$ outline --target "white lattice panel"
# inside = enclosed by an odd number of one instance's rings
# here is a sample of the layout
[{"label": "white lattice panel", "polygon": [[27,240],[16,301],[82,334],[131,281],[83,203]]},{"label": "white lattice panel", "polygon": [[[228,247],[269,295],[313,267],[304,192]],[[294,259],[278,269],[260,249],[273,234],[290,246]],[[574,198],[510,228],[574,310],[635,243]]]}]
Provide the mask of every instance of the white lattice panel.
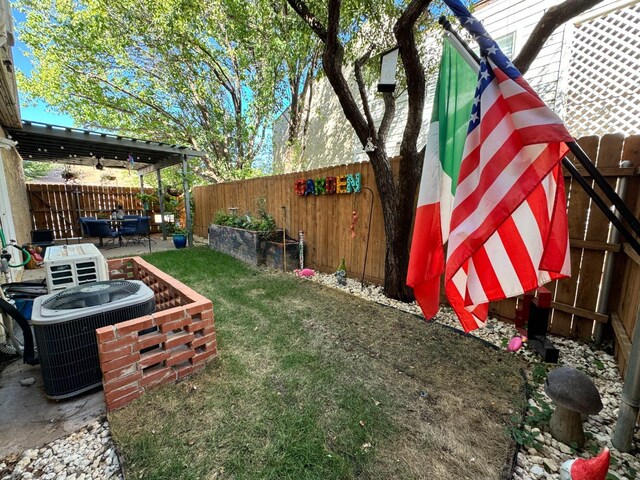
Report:
[{"label": "white lattice panel", "polygon": [[636,4],[582,23],[576,27],[572,47],[566,103],[566,122],[572,134],[576,137],[587,135],[600,135],[617,131],[627,135],[640,133],[640,2]]}]

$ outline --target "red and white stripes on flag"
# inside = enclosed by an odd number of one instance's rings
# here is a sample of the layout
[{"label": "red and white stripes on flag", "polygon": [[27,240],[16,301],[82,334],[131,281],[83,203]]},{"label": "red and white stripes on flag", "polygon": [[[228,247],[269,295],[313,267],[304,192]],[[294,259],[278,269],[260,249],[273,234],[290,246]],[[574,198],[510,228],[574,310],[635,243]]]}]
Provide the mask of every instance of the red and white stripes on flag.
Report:
[{"label": "red and white stripes on flag", "polygon": [[504,71],[494,63],[493,55],[488,55],[482,60],[471,119],[462,160],[451,220],[445,277],[446,293],[466,332],[482,326],[486,320],[489,302],[519,295],[552,280],[570,275],[569,243],[563,178],[560,162],[568,148],[564,143],[573,139],[560,120],[539,98],[509,62]]}]

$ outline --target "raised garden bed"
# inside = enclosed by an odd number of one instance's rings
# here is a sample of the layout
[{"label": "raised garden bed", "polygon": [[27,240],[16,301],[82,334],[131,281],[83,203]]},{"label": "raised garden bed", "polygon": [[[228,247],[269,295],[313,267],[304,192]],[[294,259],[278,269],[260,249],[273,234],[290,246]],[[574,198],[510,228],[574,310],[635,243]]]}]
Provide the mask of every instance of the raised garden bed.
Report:
[{"label": "raised garden bed", "polygon": [[148,389],[164,384],[171,383],[203,368],[207,360],[216,357],[217,349],[212,302],[192,289],[138,257],[108,260],[108,266],[111,279],[141,280],[155,292],[156,309],[153,314],[97,329],[96,333],[106,404],[109,411],[122,407],[140,396]]},{"label": "raised garden bed", "polygon": [[[216,251],[227,254],[253,266],[266,266],[278,269],[283,269],[283,242],[268,241],[261,238],[261,232],[213,224],[209,228],[209,247]],[[286,245],[286,267],[290,271],[298,267],[298,243],[294,241],[288,241]]]}]

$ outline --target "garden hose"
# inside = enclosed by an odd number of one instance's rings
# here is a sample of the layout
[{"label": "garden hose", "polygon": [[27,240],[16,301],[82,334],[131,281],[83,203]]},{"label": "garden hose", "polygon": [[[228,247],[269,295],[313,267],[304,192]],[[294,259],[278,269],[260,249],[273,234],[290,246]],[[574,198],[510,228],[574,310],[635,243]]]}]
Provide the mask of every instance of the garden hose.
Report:
[{"label": "garden hose", "polygon": [[18,268],[24,266],[31,261],[31,256],[29,252],[25,249],[16,245],[12,244],[7,244],[3,229],[0,227],[0,240],[2,247],[3,252],[5,252],[7,247],[11,246],[18,250],[22,252],[24,256],[24,261],[19,264],[12,264],[8,263],[8,266],[12,268]]}]

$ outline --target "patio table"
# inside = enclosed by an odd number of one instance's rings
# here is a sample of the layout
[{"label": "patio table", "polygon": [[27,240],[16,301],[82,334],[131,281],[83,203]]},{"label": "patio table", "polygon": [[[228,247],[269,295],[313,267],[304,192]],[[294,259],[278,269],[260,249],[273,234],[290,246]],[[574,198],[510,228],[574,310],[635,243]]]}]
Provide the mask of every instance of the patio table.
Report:
[{"label": "patio table", "polygon": [[119,246],[123,246],[123,242],[121,232],[123,225],[129,223],[137,223],[139,219],[135,218],[129,218],[127,219],[107,219],[106,221],[118,232]]}]

